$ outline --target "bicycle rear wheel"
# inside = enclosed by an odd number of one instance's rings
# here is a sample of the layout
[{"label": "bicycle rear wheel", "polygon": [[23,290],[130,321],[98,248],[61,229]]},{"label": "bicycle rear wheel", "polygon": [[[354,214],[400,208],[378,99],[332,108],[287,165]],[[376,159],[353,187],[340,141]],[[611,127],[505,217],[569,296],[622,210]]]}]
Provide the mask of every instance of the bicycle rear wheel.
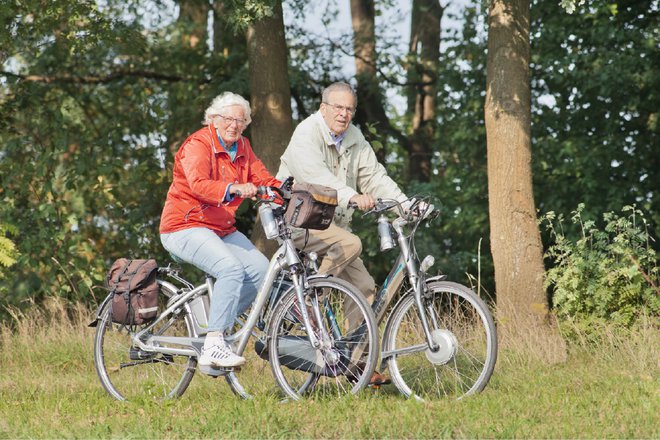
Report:
[{"label": "bicycle rear wheel", "polygon": [[[312,321],[312,330],[323,342],[319,348],[312,347],[308,339],[308,332],[303,323],[295,289],[289,290],[279,302],[273,313],[268,332],[268,350],[272,371],[276,381],[287,397],[296,400],[302,397],[336,397],[347,394],[355,394],[368,384],[379,357],[378,332],[371,309],[362,295],[354,286],[333,277],[309,279],[304,293],[308,312]],[[317,306],[321,322],[314,318]]]},{"label": "bicycle rear wheel", "polygon": [[[111,301],[101,311],[94,342],[94,360],[97,373],[104,389],[113,397],[119,400],[135,400],[147,398],[160,399],[180,397],[191,382],[197,361],[195,357],[165,354],[143,351],[137,348],[133,342],[132,335],[143,329],[147,325],[133,326],[125,326],[111,322]],[[153,329],[152,334],[167,336],[190,337],[192,333],[190,325],[190,318],[184,310],[171,320],[165,320]],[[159,310],[165,310],[167,299],[174,294],[161,285]]]},{"label": "bicycle rear wheel", "polygon": [[[386,325],[384,334],[383,357],[387,363],[394,385],[406,396],[421,400],[448,397],[459,398],[482,391],[492,375],[497,355],[496,329],[490,313],[484,302],[468,288],[452,282],[433,282],[428,284],[429,296],[423,299],[433,340],[441,347],[435,353],[429,349],[412,292],[407,293],[392,311]],[[438,326],[432,325],[434,317]]]}]

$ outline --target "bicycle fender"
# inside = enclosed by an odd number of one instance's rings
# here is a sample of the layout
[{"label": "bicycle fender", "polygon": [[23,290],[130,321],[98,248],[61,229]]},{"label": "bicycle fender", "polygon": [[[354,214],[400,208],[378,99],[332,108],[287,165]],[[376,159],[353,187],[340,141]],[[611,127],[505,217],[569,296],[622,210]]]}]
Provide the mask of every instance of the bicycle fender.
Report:
[{"label": "bicycle fender", "polygon": [[111,301],[114,294],[113,292],[110,292],[107,296],[99,306],[96,311],[94,320],[88,324],[88,327],[96,327],[100,318],[100,315],[102,310],[109,301]]},{"label": "bicycle fender", "polygon": [[307,277],[307,280],[316,279],[326,279],[334,276],[331,274],[315,274]]},{"label": "bicycle fender", "polygon": [[[445,281],[447,277],[447,275],[442,274],[436,276],[427,278],[424,280],[424,284],[427,285],[434,282],[438,282]],[[401,302],[405,299],[406,296],[413,294],[413,289],[409,288],[404,294],[400,296],[399,300],[390,308],[390,311],[395,309],[399,304]]]},{"label": "bicycle fender", "polygon": [[447,279],[447,275],[442,274],[433,277],[425,278],[425,283],[439,281],[444,281]]}]

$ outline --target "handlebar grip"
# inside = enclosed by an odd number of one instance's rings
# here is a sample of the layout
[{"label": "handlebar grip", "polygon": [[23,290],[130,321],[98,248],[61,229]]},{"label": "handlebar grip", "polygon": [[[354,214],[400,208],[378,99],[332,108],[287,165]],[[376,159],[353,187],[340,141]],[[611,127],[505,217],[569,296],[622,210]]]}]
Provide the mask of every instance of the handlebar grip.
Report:
[{"label": "handlebar grip", "polygon": [[[257,195],[266,195],[268,187],[264,186],[258,186],[257,189]],[[241,197],[242,195],[241,191],[239,190],[235,190],[234,195],[234,196]]]},{"label": "handlebar grip", "polygon": [[357,209],[358,207],[357,203],[353,202],[349,202],[347,206],[348,208],[352,208]]}]

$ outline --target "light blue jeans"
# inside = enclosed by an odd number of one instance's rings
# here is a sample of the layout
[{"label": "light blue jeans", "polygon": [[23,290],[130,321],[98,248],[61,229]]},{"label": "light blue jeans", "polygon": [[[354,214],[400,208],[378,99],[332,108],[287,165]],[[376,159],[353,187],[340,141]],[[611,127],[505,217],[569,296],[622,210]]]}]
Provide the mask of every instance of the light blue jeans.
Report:
[{"label": "light blue jeans", "polygon": [[197,267],[215,278],[210,307],[208,331],[224,331],[232,327],[236,317],[246,310],[254,300],[263,280],[269,264],[267,259],[249,240],[246,236],[237,231],[221,238],[209,228],[197,227],[160,235],[161,241],[166,250],[180,259]]}]

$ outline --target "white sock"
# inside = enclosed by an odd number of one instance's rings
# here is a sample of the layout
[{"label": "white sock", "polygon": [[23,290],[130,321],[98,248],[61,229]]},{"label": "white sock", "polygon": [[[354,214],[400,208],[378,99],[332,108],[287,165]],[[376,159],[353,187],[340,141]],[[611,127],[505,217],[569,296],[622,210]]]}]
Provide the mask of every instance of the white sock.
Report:
[{"label": "white sock", "polygon": [[216,345],[220,342],[224,340],[223,335],[223,333],[218,331],[213,331],[215,332],[208,332],[205,339],[204,345],[204,349],[210,348],[211,346]]}]

